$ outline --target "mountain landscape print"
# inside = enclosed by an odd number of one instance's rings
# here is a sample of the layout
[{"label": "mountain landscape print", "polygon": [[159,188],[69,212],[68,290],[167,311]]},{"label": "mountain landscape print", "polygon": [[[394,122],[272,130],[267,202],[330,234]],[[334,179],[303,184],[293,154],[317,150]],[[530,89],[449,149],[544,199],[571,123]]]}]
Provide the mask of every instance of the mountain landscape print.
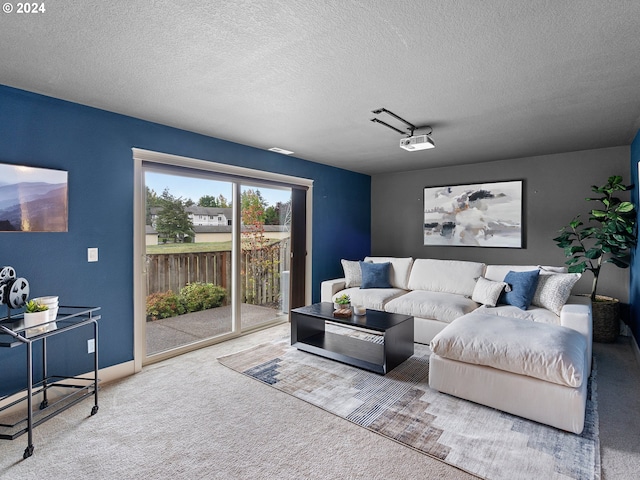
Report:
[{"label": "mountain landscape print", "polygon": [[31,232],[68,232],[67,183],[68,173],[65,171],[4,164],[0,164],[0,231]]}]

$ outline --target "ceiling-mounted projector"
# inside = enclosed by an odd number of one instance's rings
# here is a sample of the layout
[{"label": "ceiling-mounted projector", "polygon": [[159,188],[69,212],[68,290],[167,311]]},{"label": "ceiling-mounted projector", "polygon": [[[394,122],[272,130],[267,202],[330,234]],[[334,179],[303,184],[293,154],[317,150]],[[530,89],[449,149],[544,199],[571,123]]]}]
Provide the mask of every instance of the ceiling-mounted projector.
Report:
[{"label": "ceiling-mounted projector", "polygon": [[[391,116],[407,125],[409,133],[407,137],[400,140],[400,147],[408,151],[415,151],[435,148],[435,144],[430,136],[433,131],[432,127],[427,125],[422,127],[417,127],[394,113],[384,108],[380,108],[372,111],[375,114],[385,113]],[[371,122],[379,123],[401,134],[405,135],[407,133],[377,118],[372,118]],[[423,129],[425,128],[429,129],[429,133],[421,135],[414,135],[414,131],[417,129]]]},{"label": "ceiling-mounted projector", "polygon": [[424,135],[411,136],[400,140],[400,147],[406,150],[411,151],[415,151],[429,149],[436,147],[433,141],[428,135],[424,134]]}]

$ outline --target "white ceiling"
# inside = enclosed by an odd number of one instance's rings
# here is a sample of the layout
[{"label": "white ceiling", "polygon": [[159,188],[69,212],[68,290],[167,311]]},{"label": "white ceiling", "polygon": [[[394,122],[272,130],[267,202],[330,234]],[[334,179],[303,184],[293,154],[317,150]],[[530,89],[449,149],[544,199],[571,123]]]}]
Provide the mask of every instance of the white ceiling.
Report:
[{"label": "white ceiling", "polygon": [[[630,144],[640,125],[640,0],[456,0],[331,0],[325,1],[277,0],[191,1],[182,0],[47,0],[44,14],[0,13],[0,83],[264,149],[276,146],[294,151],[297,157],[369,174],[376,174]],[[385,107],[416,125],[432,125],[436,149],[410,153],[398,147],[401,134],[369,121],[378,107]],[[384,113],[377,118],[405,128]]]}]

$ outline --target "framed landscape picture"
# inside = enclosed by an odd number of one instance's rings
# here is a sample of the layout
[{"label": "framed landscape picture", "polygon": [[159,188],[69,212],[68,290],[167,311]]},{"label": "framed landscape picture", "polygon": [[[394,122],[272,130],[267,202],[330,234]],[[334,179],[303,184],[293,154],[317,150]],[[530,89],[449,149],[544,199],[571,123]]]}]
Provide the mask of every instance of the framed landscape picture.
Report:
[{"label": "framed landscape picture", "polygon": [[523,248],[523,180],[501,182],[430,187],[424,187],[423,234],[425,246],[465,246],[519,248]]},{"label": "framed landscape picture", "polygon": [[27,232],[68,232],[68,208],[67,191],[68,173],[65,171],[5,164],[0,164],[0,231]]}]

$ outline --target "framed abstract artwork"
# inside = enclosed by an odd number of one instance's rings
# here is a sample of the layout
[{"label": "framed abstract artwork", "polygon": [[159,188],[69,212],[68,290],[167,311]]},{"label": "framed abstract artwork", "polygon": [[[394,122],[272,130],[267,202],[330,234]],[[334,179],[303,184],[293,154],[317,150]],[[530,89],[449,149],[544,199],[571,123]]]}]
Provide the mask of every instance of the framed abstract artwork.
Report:
[{"label": "framed abstract artwork", "polygon": [[68,232],[68,175],[66,171],[5,164],[0,164],[0,231],[27,232]]},{"label": "framed abstract artwork", "polygon": [[523,248],[523,180],[514,181],[429,187],[424,187],[423,234],[425,246],[465,246],[519,248]]}]

